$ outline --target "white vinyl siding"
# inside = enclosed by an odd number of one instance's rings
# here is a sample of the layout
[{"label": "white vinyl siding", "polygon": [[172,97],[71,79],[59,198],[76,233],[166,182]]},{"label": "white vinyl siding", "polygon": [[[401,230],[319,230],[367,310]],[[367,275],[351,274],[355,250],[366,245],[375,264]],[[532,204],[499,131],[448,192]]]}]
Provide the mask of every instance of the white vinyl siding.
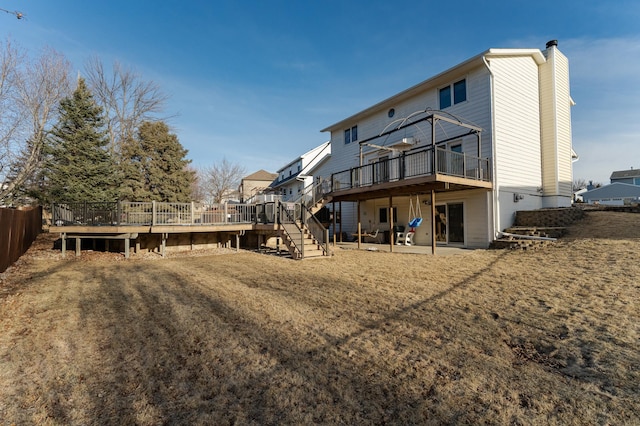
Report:
[{"label": "white vinyl siding", "polygon": [[[542,174],[539,69],[538,65],[531,56],[491,57],[490,65],[494,75],[494,107],[495,167],[496,171],[495,182],[495,189],[498,202],[498,232],[512,225],[517,210],[530,210],[542,207],[542,194],[538,191],[542,186]],[[521,194],[524,198],[514,203],[514,194]]]},{"label": "white vinyl siding", "polygon": [[570,202],[572,192],[572,183],[573,179],[571,151],[572,150],[571,105],[569,79],[569,65],[566,57],[556,50],[555,52],[556,66],[556,86],[557,120],[558,171],[559,191],[559,196],[564,197]]},{"label": "white vinyl siding", "polygon": [[538,66],[530,56],[521,57],[492,58],[490,63],[494,76],[494,92],[496,153],[495,164],[499,171],[497,175],[499,188],[512,187],[517,188],[528,187],[534,191],[541,185],[540,122],[538,79]]},{"label": "white vinyl siding", "polygon": [[548,61],[541,66],[541,92],[540,97],[542,134],[541,139],[543,184],[544,194],[548,199],[544,206],[554,207],[570,205],[572,191],[571,122],[568,59],[557,50],[554,49],[548,52]]}]

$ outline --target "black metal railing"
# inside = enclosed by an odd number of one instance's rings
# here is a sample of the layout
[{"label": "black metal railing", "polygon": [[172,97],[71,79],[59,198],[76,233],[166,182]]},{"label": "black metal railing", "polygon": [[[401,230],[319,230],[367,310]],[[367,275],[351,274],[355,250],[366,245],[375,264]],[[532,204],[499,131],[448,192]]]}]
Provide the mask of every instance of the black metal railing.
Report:
[{"label": "black metal railing", "polygon": [[348,189],[371,186],[382,183],[398,181],[411,178],[439,174],[460,177],[472,180],[491,182],[490,167],[490,160],[486,158],[481,158],[437,147],[429,147],[412,152],[404,153],[397,157],[385,159],[332,174],[331,181],[331,191],[338,191]]}]

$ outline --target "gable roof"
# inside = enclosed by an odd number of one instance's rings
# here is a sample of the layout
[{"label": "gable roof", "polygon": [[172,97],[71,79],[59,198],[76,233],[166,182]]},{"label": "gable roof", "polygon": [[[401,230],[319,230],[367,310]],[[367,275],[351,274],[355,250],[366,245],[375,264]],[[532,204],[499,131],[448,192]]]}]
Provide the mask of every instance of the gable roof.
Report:
[{"label": "gable roof", "polygon": [[266,181],[271,182],[274,178],[278,176],[277,174],[268,172],[262,169],[249,175],[243,178],[243,180],[249,180]]},{"label": "gable roof", "polygon": [[636,177],[640,177],[640,169],[629,169],[631,170],[614,171],[611,175],[610,179],[612,180],[616,179],[620,179]]},{"label": "gable roof", "polygon": [[489,59],[492,57],[507,57],[530,56],[539,66],[547,60],[542,51],[538,49],[501,49],[491,48],[452,67],[436,75],[413,86],[351,116],[321,130],[321,132],[333,131],[344,127],[348,124],[358,121],[374,113],[392,106],[419,93],[438,87],[450,80],[452,74],[465,73],[480,66],[485,66],[485,59]]},{"label": "gable roof", "polygon": [[[282,172],[299,161],[305,159],[310,156],[314,154],[314,158],[321,154],[328,146],[330,149],[330,141],[326,141],[320,145],[315,147],[303,154],[297,157],[293,160],[284,166],[280,168],[276,174],[277,177],[281,171]],[[308,165],[303,166],[306,168]]]},{"label": "gable roof", "polygon": [[586,192],[582,194],[583,199],[587,200],[592,199],[613,198],[640,197],[640,186],[616,182],[611,184],[600,187]]}]

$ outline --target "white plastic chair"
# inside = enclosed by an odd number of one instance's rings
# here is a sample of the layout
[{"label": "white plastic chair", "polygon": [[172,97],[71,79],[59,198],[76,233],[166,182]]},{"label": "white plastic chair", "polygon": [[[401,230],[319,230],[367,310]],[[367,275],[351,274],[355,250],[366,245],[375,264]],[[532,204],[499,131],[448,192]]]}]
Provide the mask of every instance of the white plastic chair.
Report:
[{"label": "white plastic chair", "polygon": [[413,238],[415,234],[415,232],[411,231],[407,233],[405,239],[404,244],[408,246],[414,245]]}]

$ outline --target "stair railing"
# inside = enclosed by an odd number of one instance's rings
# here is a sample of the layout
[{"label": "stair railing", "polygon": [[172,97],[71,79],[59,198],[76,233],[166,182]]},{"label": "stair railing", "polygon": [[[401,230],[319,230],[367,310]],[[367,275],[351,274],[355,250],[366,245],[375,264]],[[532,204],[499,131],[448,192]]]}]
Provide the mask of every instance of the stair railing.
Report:
[{"label": "stair railing", "polygon": [[329,230],[323,226],[319,220],[314,216],[309,208],[303,204],[303,209],[306,210],[306,216],[309,218],[306,223],[308,229],[312,236],[319,244],[323,251],[323,256],[329,256]]},{"label": "stair railing", "polygon": [[298,203],[304,203],[305,205],[312,206],[323,200],[326,194],[330,192],[330,180],[325,178],[306,186],[302,191],[301,195],[293,202]]},{"label": "stair railing", "polygon": [[[278,201],[278,213],[277,218],[279,227],[281,228],[293,245],[295,251],[299,253],[301,258],[304,258],[304,235],[303,228],[297,223],[304,224],[304,209],[299,209],[300,204],[294,204],[294,209],[293,213],[286,207],[285,203]],[[300,235],[300,241],[296,241],[294,236],[290,233],[285,224],[293,224],[297,229]],[[296,211],[300,211],[300,217],[298,220],[297,217]]]}]

